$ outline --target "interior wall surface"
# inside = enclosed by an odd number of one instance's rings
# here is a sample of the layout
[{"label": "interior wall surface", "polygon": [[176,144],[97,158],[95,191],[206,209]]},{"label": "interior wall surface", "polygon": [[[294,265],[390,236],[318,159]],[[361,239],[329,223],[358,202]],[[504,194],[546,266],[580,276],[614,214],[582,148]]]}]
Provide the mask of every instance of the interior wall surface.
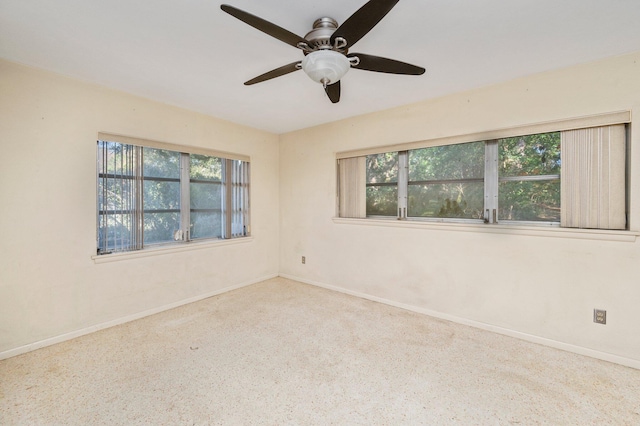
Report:
[{"label": "interior wall surface", "polygon": [[[471,227],[433,226],[409,228],[394,220],[378,227],[365,220],[336,221],[336,152],[461,135],[618,111],[631,111],[632,119],[630,143],[630,230],[640,230],[640,80],[640,52],[595,62],[531,76],[484,88],[280,135],[280,275],[444,317],[619,362],[640,368],[640,308],[640,241],[616,241],[596,238],[591,234],[553,232],[524,234],[514,228],[492,233]],[[593,308],[607,310],[607,325],[593,323]],[[408,77],[380,75],[380,85],[388,78],[407,78],[407,88],[412,84]]]},{"label": "interior wall surface", "polygon": [[[49,339],[73,335],[97,327],[278,275],[278,175],[279,161],[278,136],[216,119],[211,117],[54,74],[0,60],[0,236],[0,354],[10,355]],[[231,244],[192,245],[188,250],[145,257],[126,257],[98,265],[91,257],[96,254],[96,142],[98,131],[247,155],[251,157],[251,238]]]}]

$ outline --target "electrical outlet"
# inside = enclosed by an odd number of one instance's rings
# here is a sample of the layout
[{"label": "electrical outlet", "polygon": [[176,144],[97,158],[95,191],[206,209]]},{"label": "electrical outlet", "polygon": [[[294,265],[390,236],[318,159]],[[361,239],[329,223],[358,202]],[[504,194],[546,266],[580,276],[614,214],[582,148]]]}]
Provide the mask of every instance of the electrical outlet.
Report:
[{"label": "electrical outlet", "polygon": [[302,264],[306,264],[306,257],[304,256],[302,256],[301,262]]},{"label": "electrical outlet", "polygon": [[594,323],[603,324],[607,325],[606,324],[606,310],[594,309],[594,317],[593,319]]}]

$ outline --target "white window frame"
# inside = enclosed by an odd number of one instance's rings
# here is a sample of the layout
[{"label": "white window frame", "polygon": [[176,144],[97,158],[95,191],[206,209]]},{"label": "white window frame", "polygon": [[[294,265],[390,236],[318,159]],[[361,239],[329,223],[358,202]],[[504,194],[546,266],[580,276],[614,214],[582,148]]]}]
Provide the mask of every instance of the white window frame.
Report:
[{"label": "white window frame", "polygon": [[[369,218],[391,218],[399,220],[409,220],[439,222],[457,222],[461,223],[512,224],[535,226],[560,226],[560,220],[554,221],[501,220],[498,216],[500,199],[499,198],[499,183],[509,181],[525,181],[560,180],[560,175],[540,175],[505,177],[499,177],[499,140],[475,141],[484,143],[484,159],[485,165],[483,181],[484,185],[484,204],[483,209],[484,215],[483,219],[444,217],[416,217],[407,215],[407,211],[409,179],[409,166],[408,162],[409,150],[397,152],[398,156],[397,203],[397,216],[366,215]],[[477,181],[477,179],[457,179],[452,181]],[[435,183],[448,181],[434,181]]]},{"label": "white window frame", "polygon": [[[498,140],[513,137],[578,129],[623,124],[627,126],[626,144],[627,154],[626,194],[627,202],[625,208],[629,208],[629,158],[628,154],[629,142],[630,112],[626,111],[617,112],[522,126],[464,135],[450,137],[427,141],[423,141],[342,152],[336,154],[337,160],[391,152],[406,152],[410,150],[436,146],[481,141],[485,141],[485,215],[484,220],[453,218],[424,218],[406,217],[402,210],[404,201],[406,208],[406,199],[400,200],[400,194],[406,191],[409,181],[398,178],[398,217],[384,216],[367,216],[368,219],[393,220],[420,222],[483,223],[496,225],[541,226],[568,230],[572,228],[560,228],[560,221],[523,221],[507,220],[501,221],[498,217],[498,194],[499,182],[515,180],[524,181],[560,179],[560,175],[546,175],[515,177],[499,177],[498,168]],[[587,232],[594,232],[603,231],[609,233],[629,232],[628,210],[626,230],[621,231],[602,229],[595,229]],[[345,198],[342,193],[337,199]]]},{"label": "white window frame", "polygon": [[[193,242],[226,240],[251,237],[250,216],[250,158],[243,155],[148,140],[106,133],[98,133],[98,157],[96,165],[100,162],[100,140],[138,147],[140,152],[144,148],[160,149],[180,153],[180,228],[174,235],[174,240],[159,243],[143,244],[142,230],[134,231],[141,235],[136,237],[136,244],[125,249],[101,251],[99,246],[100,218],[99,202],[101,194],[97,192],[96,203],[96,238],[97,254],[94,259],[109,254],[120,254],[144,251],[160,246],[175,246]],[[222,237],[204,237],[193,239],[190,234],[191,221],[190,214],[190,157],[193,154],[219,158],[222,162],[222,197],[221,210],[223,223],[222,230]],[[136,203],[141,212],[143,192],[139,190]],[[144,179],[143,172],[139,170],[134,178],[141,181]],[[100,172],[97,167],[96,173],[98,186],[101,178]]]}]

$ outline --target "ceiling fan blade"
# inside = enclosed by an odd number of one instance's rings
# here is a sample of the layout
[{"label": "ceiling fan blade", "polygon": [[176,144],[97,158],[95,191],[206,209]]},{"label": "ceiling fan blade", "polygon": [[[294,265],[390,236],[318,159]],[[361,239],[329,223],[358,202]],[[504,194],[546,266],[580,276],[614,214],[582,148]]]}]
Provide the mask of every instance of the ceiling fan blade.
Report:
[{"label": "ceiling fan blade", "polygon": [[325,92],[333,104],[338,103],[340,99],[340,95],[341,91],[340,81],[336,81],[338,82],[332,84],[325,87]]},{"label": "ceiling fan blade", "polygon": [[268,80],[285,75],[292,72],[299,70],[298,64],[300,64],[300,60],[295,62],[291,63],[275,69],[263,74],[256,77],[244,83],[244,85],[251,85]]},{"label": "ceiling fan blade", "polygon": [[370,0],[347,19],[332,35],[330,39],[331,45],[335,47],[335,40],[340,37],[346,40],[347,48],[351,47],[372,29],[396,4],[400,0]]},{"label": "ceiling fan blade", "polygon": [[251,26],[277,39],[297,48],[299,43],[304,43],[309,44],[309,42],[303,38],[289,31],[263,19],[229,5],[224,4],[220,6],[223,11],[233,16]]},{"label": "ceiling fan blade", "polygon": [[356,57],[360,60],[358,64],[351,67],[358,69],[370,71],[394,74],[413,75],[421,75],[425,73],[425,69],[421,67],[395,60],[376,56],[358,53],[353,53],[346,56],[351,57]]}]

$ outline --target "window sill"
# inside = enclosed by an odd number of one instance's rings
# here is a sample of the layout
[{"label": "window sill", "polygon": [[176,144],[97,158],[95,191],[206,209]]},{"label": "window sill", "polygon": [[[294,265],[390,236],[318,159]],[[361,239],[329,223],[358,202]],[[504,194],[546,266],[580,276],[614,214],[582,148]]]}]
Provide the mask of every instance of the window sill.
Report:
[{"label": "window sill", "polygon": [[471,232],[546,237],[627,242],[635,242],[640,232],[636,231],[562,228],[557,226],[545,225],[535,226],[507,225],[476,223],[446,222],[440,222],[409,220],[383,219],[370,219],[340,218],[334,217],[333,222],[337,224],[407,228],[411,228],[444,231]]},{"label": "window sill", "polygon": [[141,250],[115,253],[102,255],[93,255],[91,257],[95,264],[99,264],[126,260],[184,252],[202,249],[247,243],[253,241],[253,237],[243,237],[225,240],[195,241],[179,244],[173,244],[147,248]]}]

